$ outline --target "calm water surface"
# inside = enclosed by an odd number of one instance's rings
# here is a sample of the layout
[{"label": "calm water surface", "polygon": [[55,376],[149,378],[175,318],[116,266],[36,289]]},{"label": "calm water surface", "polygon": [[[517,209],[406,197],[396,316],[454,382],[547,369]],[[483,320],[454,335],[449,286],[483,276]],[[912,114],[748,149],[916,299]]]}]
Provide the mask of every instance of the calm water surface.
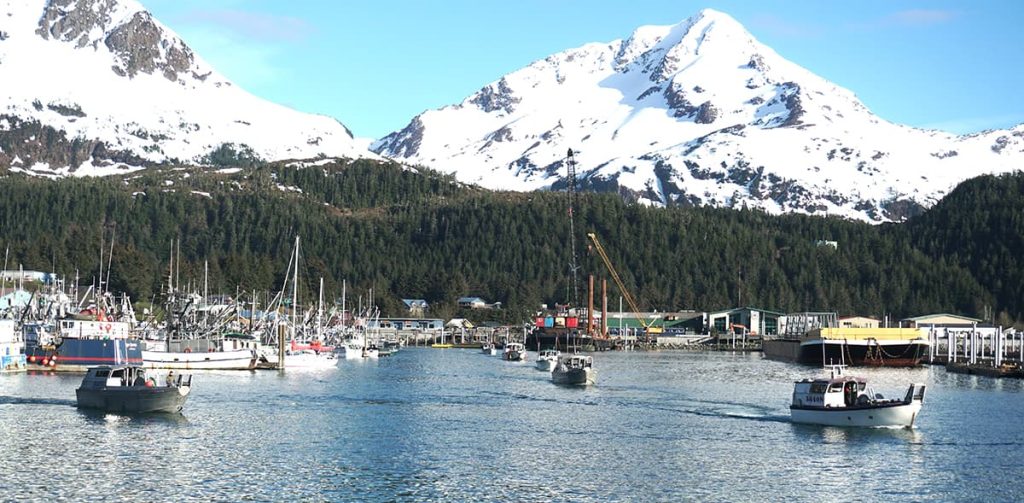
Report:
[{"label": "calm water surface", "polygon": [[195,373],[193,393],[182,416],[127,417],[81,412],[73,406],[80,375],[0,375],[0,492],[4,501],[108,499],[136,501],[265,501],[269,500],[334,501],[738,501],[1019,500],[1024,494],[1024,404],[1021,381],[948,374],[941,368],[856,370],[880,392],[901,397],[911,380],[929,384],[925,407],[916,430],[864,430],[792,425],[787,406],[795,379],[819,375],[814,369],[763,360],[759,354],[668,352],[595,354],[599,385],[584,389],[559,387],[529,363],[509,363],[473,350],[408,349],[379,361],[341,361],[337,369],[313,372]]}]

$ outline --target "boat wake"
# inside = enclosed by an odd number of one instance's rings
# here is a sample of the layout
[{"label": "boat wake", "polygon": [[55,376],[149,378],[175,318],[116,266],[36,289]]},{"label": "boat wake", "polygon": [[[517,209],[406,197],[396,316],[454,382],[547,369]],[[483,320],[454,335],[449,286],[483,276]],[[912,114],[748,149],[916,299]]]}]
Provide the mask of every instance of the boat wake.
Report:
[{"label": "boat wake", "polygon": [[52,405],[69,406],[76,407],[76,400],[60,399],[32,398],[12,397],[0,396],[0,405]]},{"label": "boat wake", "polygon": [[776,410],[765,407],[748,404],[722,403],[716,406],[698,401],[698,405],[694,407],[675,407],[653,406],[649,408],[657,410],[704,417],[711,417],[746,420],[760,422],[789,423],[790,419],[789,415],[778,414]]}]

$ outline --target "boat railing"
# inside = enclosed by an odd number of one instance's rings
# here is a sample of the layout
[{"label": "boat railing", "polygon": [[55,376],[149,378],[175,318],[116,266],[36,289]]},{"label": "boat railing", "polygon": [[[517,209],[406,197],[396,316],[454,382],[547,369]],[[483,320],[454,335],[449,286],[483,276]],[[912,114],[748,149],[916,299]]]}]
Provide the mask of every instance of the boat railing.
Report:
[{"label": "boat railing", "polygon": [[175,376],[174,385],[176,387],[190,387],[192,379],[192,374],[184,375],[180,374]]},{"label": "boat railing", "polygon": [[918,401],[923,402],[926,386],[922,383],[912,383],[907,392],[906,396],[904,400],[905,403],[910,403],[914,401]]}]

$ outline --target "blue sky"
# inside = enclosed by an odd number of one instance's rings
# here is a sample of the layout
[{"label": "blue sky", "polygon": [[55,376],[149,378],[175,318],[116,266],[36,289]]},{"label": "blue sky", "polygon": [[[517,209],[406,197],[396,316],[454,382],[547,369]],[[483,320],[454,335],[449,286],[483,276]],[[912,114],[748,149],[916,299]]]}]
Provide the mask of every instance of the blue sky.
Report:
[{"label": "blue sky", "polygon": [[400,128],[421,111],[459,102],[488,83],[545,56],[591,42],[606,42],[627,37],[637,26],[676,24],[708,6],[733,16],[763,43],[795,63],[856,93],[869,109],[885,119],[899,123],[966,133],[1024,123],[1024,38],[1019,24],[1024,20],[1024,0],[953,1],[859,0],[855,1],[787,0],[696,2],[684,0],[517,0],[510,2],[466,0],[141,0],[144,6],[179,35],[221,73],[254,94],[300,110],[336,116],[358,136],[378,138]]}]

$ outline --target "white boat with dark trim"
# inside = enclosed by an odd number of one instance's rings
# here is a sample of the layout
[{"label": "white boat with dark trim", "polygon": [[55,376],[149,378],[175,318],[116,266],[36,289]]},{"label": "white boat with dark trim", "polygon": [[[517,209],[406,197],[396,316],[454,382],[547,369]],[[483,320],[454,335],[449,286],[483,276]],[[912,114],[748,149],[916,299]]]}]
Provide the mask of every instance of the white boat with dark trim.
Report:
[{"label": "white boat with dark trim", "polygon": [[538,370],[551,372],[557,364],[560,355],[560,351],[553,349],[546,349],[539,351],[536,361],[536,366]]},{"label": "white boat with dark trim", "polygon": [[146,368],[161,369],[206,370],[252,370],[256,368],[259,344],[255,337],[238,333],[228,333],[215,337],[206,337],[191,339],[171,340],[166,342],[165,351],[155,351],[146,349],[142,350],[142,363]]},{"label": "white boat with dark trim", "polygon": [[310,349],[304,349],[294,350],[288,349],[285,354],[285,369],[301,368],[314,369],[337,368],[338,358],[334,352],[323,352],[319,353]]},{"label": "white boat with dark trim", "polygon": [[364,335],[360,334],[354,336],[338,348],[339,357],[343,359],[352,359],[375,358],[379,358],[379,350],[376,346],[368,345]]},{"label": "white boat with dark trim", "polygon": [[596,384],[596,372],[593,368],[593,360],[591,356],[575,354],[560,355],[557,363],[553,369],[551,374],[552,380],[555,384],[572,385],[587,385]]},{"label": "white boat with dark trim", "polygon": [[926,386],[921,383],[912,383],[902,398],[886,399],[880,394],[875,393],[867,384],[864,378],[842,375],[841,366],[834,366],[832,374],[829,378],[805,379],[795,383],[790,410],[792,421],[796,423],[825,425],[829,426],[892,427],[912,428],[922,407]]},{"label": "white boat with dark trim", "polygon": [[524,361],[526,358],[526,353],[525,346],[521,343],[510,342],[505,344],[502,359],[508,361]]},{"label": "white boat with dark trim", "polygon": [[482,346],[482,353],[493,356],[497,355],[497,348],[493,343],[489,342],[485,342]]}]

